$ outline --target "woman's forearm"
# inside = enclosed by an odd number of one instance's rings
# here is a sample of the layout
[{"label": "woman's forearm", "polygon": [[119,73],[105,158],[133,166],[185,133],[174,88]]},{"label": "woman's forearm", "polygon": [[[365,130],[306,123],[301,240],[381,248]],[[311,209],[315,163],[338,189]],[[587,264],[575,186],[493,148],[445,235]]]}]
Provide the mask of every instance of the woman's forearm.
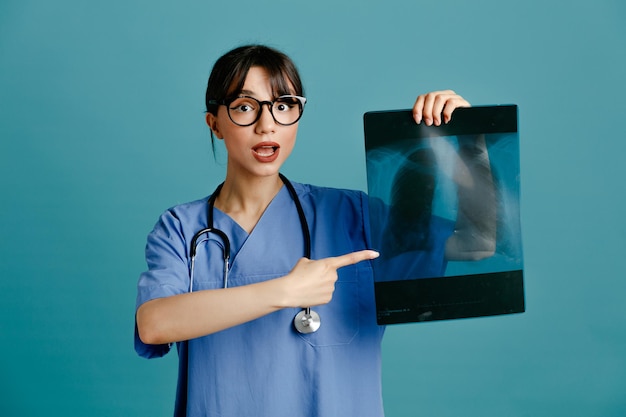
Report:
[{"label": "woman's forearm", "polygon": [[139,307],[136,316],[139,337],[145,344],[162,344],[191,339],[220,331],[255,319],[278,310],[286,303],[280,299],[284,297],[279,278],[255,284],[231,288],[199,291],[150,300]]}]

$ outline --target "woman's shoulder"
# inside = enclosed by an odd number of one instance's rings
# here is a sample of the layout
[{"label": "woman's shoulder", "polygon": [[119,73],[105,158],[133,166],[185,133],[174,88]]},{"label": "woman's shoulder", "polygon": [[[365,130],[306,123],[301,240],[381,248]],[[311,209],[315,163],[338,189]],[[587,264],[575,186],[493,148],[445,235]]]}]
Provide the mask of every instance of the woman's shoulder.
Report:
[{"label": "woman's shoulder", "polygon": [[192,201],[181,203],[177,203],[166,210],[166,212],[178,213],[183,212],[194,212],[202,210],[206,210],[207,203],[210,196],[206,196]]},{"label": "woman's shoulder", "polygon": [[348,189],[330,187],[299,183],[293,183],[294,187],[299,195],[304,196],[308,195],[315,199],[346,199],[361,200],[367,196],[363,191]]},{"label": "woman's shoulder", "polygon": [[161,212],[153,231],[176,229],[196,228],[206,222],[208,196],[203,198],[183,203],[176,204]]},{"label": "woman's shoulder", "polygon": [[203,198],[183,203],[178,203],[169,207],[161,213],[161,217],[173,217],[181,220],[189,218],[196,218],[201,212],[206,214],[208,197]]},{"label": "woman's shoulder", "polygon": [[341,221],[357,221],[355,220],[363,221],[368,216],[368,197],[363,191],[304,184],[294,183],[294,187],[306,211],[307,207],[318,214],[330,215],[337,220],[344,219]]}]

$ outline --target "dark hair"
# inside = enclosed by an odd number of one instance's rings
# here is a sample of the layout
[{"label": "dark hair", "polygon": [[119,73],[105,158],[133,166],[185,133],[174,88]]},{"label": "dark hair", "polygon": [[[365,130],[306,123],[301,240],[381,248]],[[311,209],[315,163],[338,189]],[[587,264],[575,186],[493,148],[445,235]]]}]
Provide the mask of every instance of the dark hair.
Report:
[{"label": "dark hair", "polygon": [[239,47],[228,52],[218,59],[215,64],[209,78],[205,97],[207,113],[217,114],[218,105],[209,103],[209,101],[220,101],[237,95],[242,90],[247,75],[251,67],[260,67],[266,70],[269,76],[271,87],[275,96],[290,94],[304,96],[303,86],[296,66],[288,56],[278,50],[262,45],[248,45]]}]

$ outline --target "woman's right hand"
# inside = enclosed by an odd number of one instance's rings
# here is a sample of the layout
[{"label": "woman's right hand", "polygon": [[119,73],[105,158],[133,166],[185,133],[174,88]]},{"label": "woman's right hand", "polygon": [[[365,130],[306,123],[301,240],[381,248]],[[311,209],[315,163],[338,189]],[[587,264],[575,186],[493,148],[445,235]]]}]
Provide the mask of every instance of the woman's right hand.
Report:
[{"label": "woman's right hand", "polygon": [[335,287],[335,283],[338,277],[337,270],[342,267],[354,264],[366,260],[374,259],[379,256],[378,252],[371,250],[362,250],[335,257],[330,257],[317,260],[312,260],[305,258],[300,259],[289,274],[284,277],[287,287],[285,306],[290,307],[298,307],[303,308],[326,304],[331,301]]}]

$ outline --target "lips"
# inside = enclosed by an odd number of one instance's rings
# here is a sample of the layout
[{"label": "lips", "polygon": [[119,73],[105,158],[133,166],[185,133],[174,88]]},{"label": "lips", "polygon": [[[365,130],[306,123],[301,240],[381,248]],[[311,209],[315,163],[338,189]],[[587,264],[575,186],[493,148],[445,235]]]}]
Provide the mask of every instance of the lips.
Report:
[{"label": "lips", "polygon": [[252,153],[255,158],[260,162],[266,163],[274,161],[278,156],[280,147],[277,143],[273,142],[263,142],[258,144],[252,148]]}]

